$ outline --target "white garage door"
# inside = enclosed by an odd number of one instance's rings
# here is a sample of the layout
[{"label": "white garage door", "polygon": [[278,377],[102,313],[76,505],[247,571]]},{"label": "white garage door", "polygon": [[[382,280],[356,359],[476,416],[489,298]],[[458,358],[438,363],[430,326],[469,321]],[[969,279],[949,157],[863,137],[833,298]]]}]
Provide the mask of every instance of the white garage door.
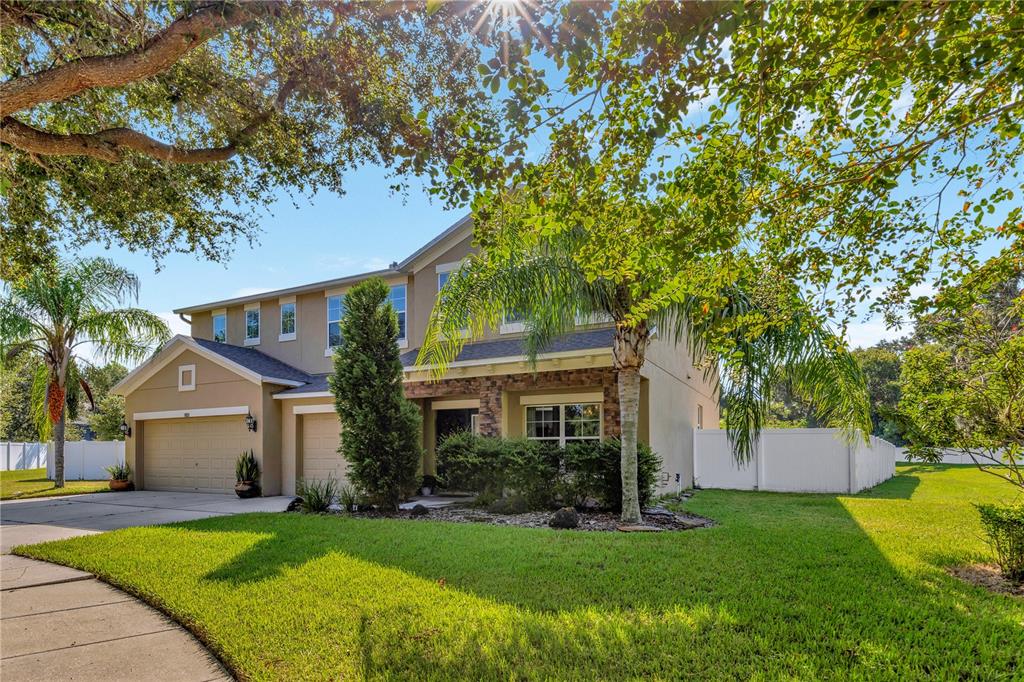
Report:
[{"label": "white garage door", "polygon": [[302,477],[308,480],[323,480],[331,477],[340,482],[347,481],[346,465],[338,451],[340,440],[340,424],[337,416],[334,412],[321,414],[314,413],[302,415],[302,444],[303,448],[302,459],[303,464]]},{"label": "white garage door", "polygon": [[250,449],[252,440],[242,416],[227,416],[147,421],[144,428],[144,484],[146,489],[199,492],[230,492],[235,484],[234,465],[241,451]]}]

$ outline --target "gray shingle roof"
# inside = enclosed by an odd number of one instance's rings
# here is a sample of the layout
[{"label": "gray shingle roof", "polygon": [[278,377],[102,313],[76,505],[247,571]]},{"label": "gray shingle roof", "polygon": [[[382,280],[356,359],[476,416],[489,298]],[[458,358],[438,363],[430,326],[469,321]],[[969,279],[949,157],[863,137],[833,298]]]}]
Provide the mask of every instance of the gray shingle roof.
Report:
[{"label": "gray shingle roof", "polygon": [[262,376],[301,382],[311,382],[311,375],[291,366],[255,349],[226,344],[203,339],[193,338],[194,341],[205,349],[215,353]]},{"label": "gray shingle roof", "polygon": [[299,387],[292,388],[277,392],[275,395],[302,394],[316,392],[326,392],[330,390],[328,384],[328,374],[320,374],[316,375],[310,375],[309,379],[309,383]]},{"label": "gray shingle roof", "polygon": [[[582,350],[593,350],[606,348],[610,351],[612,347],[614,328],[601,328],[586,331],[576,332],[557,338],[541,352],[551,353]],[[521,356],[526,355],[521,338],[504,339],[467,344],[457,356],[456,361],[469,361]],[[419,349],[413,349],[402,354],[401,359],[404,367],[415,366]]]},{"label": "gray shingle roof", "polygon": [[[603,328],[572,333],[554,340],[543,352],[547,353],[583,350],[611,349],[614,332],[612,328]],[[504,339],[467,344],[460,353],[456,361],[484,360],[511,357],[520,357],[525,354],[522,339]],[[329,391],[328,374],[307,375],[305,385],[281,391],[275,394],[279,396]],[[414,349],[401,354],[402,365],[407,368],[415,366],[419,349]],[[213,344],[220,346],[224,344]]]}]

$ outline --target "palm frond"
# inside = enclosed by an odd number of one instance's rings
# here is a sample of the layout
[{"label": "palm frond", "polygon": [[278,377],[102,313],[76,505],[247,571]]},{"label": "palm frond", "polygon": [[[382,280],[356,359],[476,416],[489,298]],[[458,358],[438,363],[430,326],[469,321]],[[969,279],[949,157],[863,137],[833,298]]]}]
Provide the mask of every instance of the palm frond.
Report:
[{"label": "palm frond", "polygon": [[96,354],[104,360],[134,362],[144,360],[150,349],[163,343],[170,336],[166,323],[158,316],[140,308],[124,308],[112,310],[93,311],[80,319],[77,324],[81,337],[76,341],[76,345],[91,343],[96,347]]}]

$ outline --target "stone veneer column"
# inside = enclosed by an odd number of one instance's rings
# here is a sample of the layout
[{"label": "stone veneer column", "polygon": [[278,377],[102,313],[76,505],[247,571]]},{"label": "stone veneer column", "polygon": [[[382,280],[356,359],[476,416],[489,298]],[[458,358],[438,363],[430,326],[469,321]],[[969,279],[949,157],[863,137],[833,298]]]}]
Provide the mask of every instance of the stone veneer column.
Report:
[{"label": "stone veneer column", "polygon": [[483,378],[480,382],[479,394],[480,404],[478,422],[480,435],[488,436],[500,436],[502,420],[502,396],[504,383],[499,376]]},{"label": "stone veneer column", "polygon": [[603,437],[608,438],[618,438],[621,434],[619,401],[616,377],[613,373],[611,383],[605,382],[602,387],[603,395]]}]

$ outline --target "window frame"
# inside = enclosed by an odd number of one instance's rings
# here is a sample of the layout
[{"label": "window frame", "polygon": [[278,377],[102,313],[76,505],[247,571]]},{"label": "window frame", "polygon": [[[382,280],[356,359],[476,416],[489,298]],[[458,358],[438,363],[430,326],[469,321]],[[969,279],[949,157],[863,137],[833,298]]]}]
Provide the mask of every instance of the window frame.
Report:
[{"label": "window frame", "polygon": [[[346,293],[327,293],[325,296],[326,342],[325,357],[329,357],[333,355],[334,349],[340,345],[341,335],[340,325],[346,311],[345,303]],[[336,298],[340,300],[340,315],[335,321],[339,326],[339,333],[338,331],[339,345],[331,346],[331,334],[330,330],[332,322],[331,315],[331,300]]]},{"label": "window frame", "polygon": [[[259,303],[246,305],[244,309],[244,337],[243,342],[245,346],[259,345],[261,341],[262,323],[262,317]],[[250,313],[254,313],[256,321],[256,337],[249,336],[250,326],[249,321]]]},{"label": "window frame", "polygon": [[[556,442],[560,447],[564,448],[568,442],[589,441],[600,441],[603,437],[603,426],[604,420],[603,403],[592,401],[584,402],[567,402],[523,405],[523,426],[526,439],[547,442]],[[566,408],[571,406],[585,407],[590,406],[596,406],[598,413],[598,432],[596,436],[580,436],[566,437]],[[534,437],[529,432],[529,409],[549,409],[558,408],[558,437]]]},{"label": "window frame", "polygon": [[[390,285],[389,291],[388,302],[396,312],[396,316],[400,315],[399,322],[399,327],[400,335],[397,339],[397,343],[400,348],[405,348],[408,344],[408,287],[407,283],[396,284]],[[394,292],[400,288],[404,290],[402,298],[403,304],[402,310],[395,309],[393,298]]]},{"label": "window frame", "polygon": [[[295,297],[289,297],[279,300],[279,329],[278,342],[294,341],[297,337],[297,303]],[[290,305],[292,314],[292,332],[285,332],[284,327],[285,317],[284,319],[285,309]]]},{"label": "window frame", "polygon": [[[178,366],[178,392],[195,391],[196,389],[196,364],[190,364],[188,365],[182,365]],[[186,373],[189,373],[190,379],[190,383],[184,383],[183,378]]]},{"label": "window frame", "polygon": [[[214,342],[223,343],[227,343],[227,332],[228,328],[227,321],[227,313],[225,309],[219,309],[211,312],[211,338]],[[218,319],[223,320],[223,339],[217,339],[217,323]]]},{"label": "window frame", "polygon": [[696,427],[699,430],[703,430],[704,426],[703,411],[703,405],[700,403],[697,404]]}]

